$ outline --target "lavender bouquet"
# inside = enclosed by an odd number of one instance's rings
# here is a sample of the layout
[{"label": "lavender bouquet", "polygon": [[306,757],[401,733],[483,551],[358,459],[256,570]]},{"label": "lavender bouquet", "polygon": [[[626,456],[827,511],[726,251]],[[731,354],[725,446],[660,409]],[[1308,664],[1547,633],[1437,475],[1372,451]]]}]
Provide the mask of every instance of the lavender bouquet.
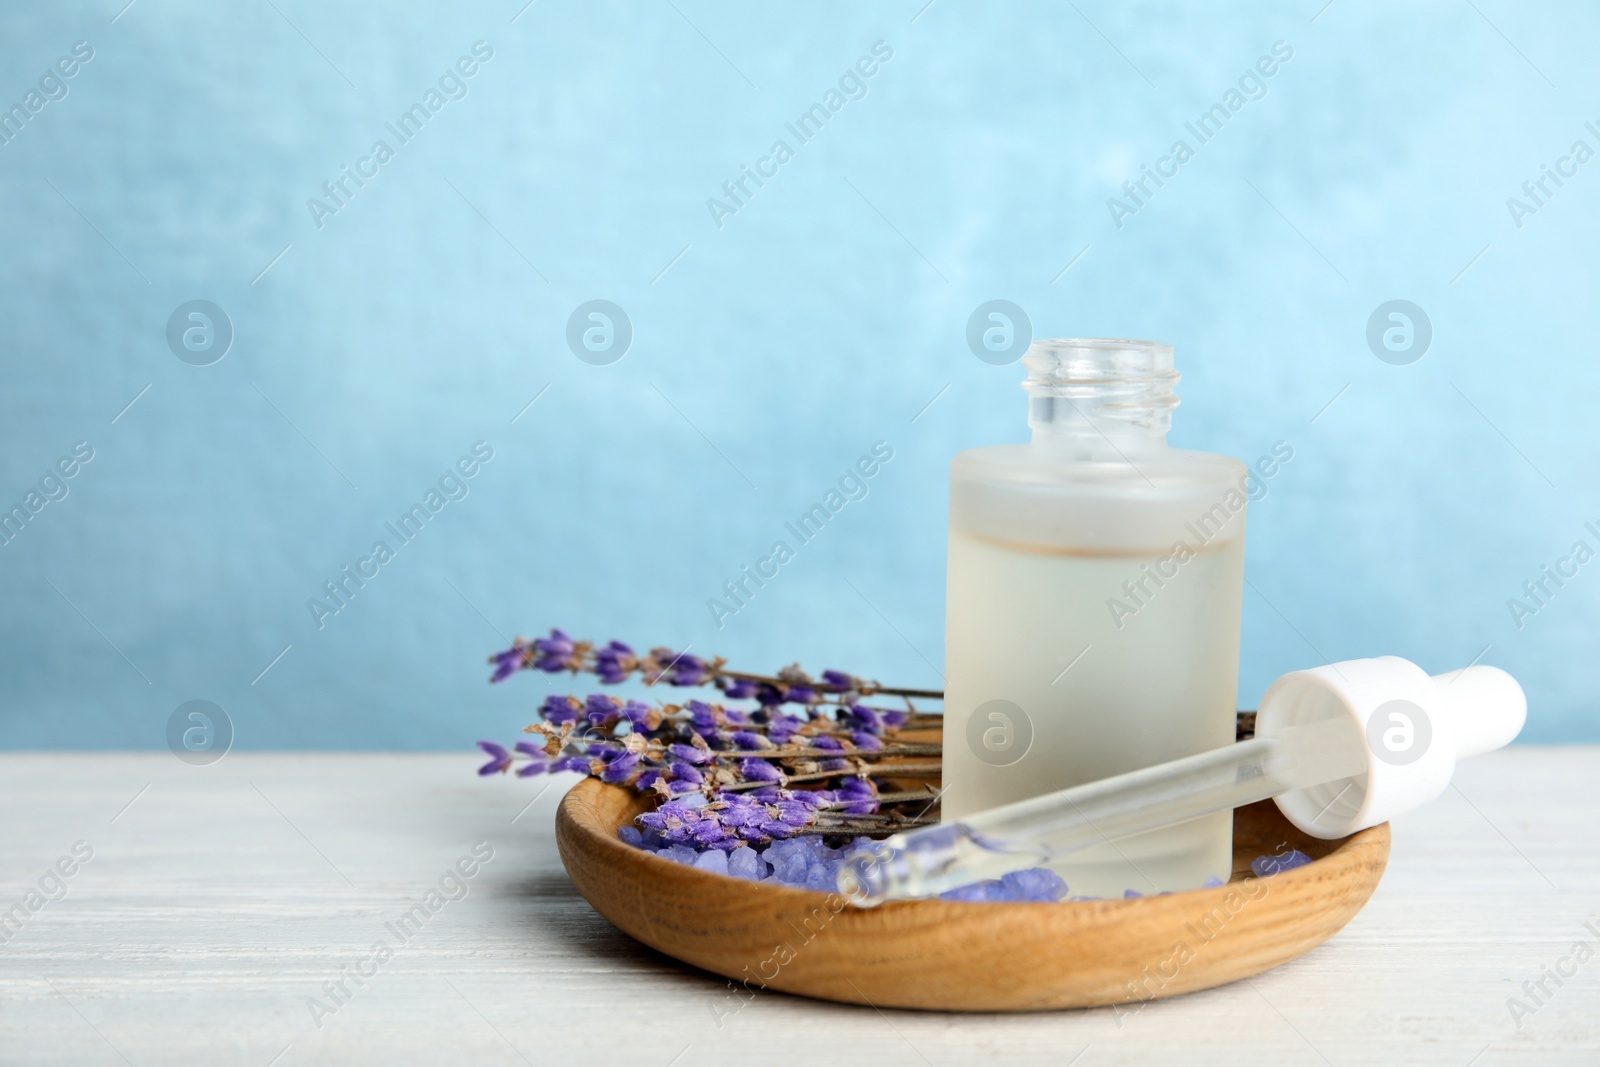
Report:
[{"label": "lavender bouquet", "polygon": [[[521,670],[593,675],[604,685],[636,678],[647,686],[712,687],[720,692],[717,701],[625,701],[605,693],[548,696],[539,709],[540,720],[524,729],[539,738],[507,748],[489,740],[479,744],[492,757],[479,774],[575,771],[658,796],[663,804],[642,823],[675,843],[725,851],[802,835],[877,836],[928,822],[937,794],[933,788],[884,791],[885,779],[938,781],[940,744],[899,741],[901,730],[939,726],[942,717],[919,712],[914,700],[941,698],[938,691],[893,688],[830,669],[815,680],[796,664],[769,676],[730,671],[722,658],[709,660],[659,647],[642,656],[618,640],[599,646],[553,629],[548,637],[522,641],[491,657],[496,683]],[[874,706],[867,699],[895,697],[902,707]]]},{"label": "lavender bouquet", "polygon": [[[603,686],[635,679],[645,685],[716,690],[716,699],[648,702],[603,694],[547,696],[526,732],[536,737],[511,746],[479,741],[489,758],[478,774],[535,775],[569,770],[654,795],[659,805],[619,831],[622,840],[668,859],[736,877],[832,891],[840,859],[856,842],[938,822],[941,744],[902,739],[905,732],[940,727],[943,716],[919,710],[916,700],[942,700],[940,691],[893,687],[833,669],[815,678],[794,664],[770,676],[729,670],[722,657],[707,659],[659,646],[642,655],[620,640],[598,645],[553,629],[547,637],[517,641],[490,657],[493,684],[524,670],[592,676]],[[957,900],[1052,901],[1066,896],[1067,885],[1049,870],[1035,869],[944,894]]]}]

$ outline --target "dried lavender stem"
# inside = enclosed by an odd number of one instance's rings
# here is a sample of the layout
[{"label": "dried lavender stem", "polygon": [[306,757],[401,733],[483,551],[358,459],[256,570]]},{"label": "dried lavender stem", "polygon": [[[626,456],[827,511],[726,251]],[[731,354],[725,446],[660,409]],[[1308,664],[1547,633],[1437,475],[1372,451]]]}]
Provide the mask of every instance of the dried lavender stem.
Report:
[{"label": "dried lavender stem", "polygon": [[935,762],[894,764],[877,764],[871,767],[869,777],[880,778],[931,778],[938,779],[942,773],[942,762]]},{"label": "dried lavender stem", "polygon": [[904,744],[885,746],[879,749],[853,749],[844,751],[818,748],[786,749],[779,748],[747,750],[716,751],[711,754],[717,759],[741,759],[750,757],[768,759],[813,758],[873,758],[909,756],[939,756],[942,751],[942,744]]},{"label": "dried lavender stem", "polygon": [[[900,765],[880,765],[872,767],[868,776],[878,778],[924,778],[937,779],[941,777],[941,763],[911,764]],[[860,777],[859,768],[846,768],[841,770],[822,771],[786,776],[785,784],[824,780],[837,777]],[[749,781],[718,787],[725,792],[740,792],[772,786],[771,782]]]},{"label": "dried lavender stem", "polygon": [[[944,692],[937,690],[878,686],[874,684],[865,684],[858,692],[860,696],[883,695],[942,700]],[[720,676],[787,688],[796,684],[774,676],[734,671],[721,668],[717,668],[715,673]],[[813,686],[817,692],[838,696],[835,692]]]},{"label": "dried lavender stem", "polygon": [[881,805],[912,802],[920,800],[928,800],[937,799],[940,794],[934,790],[913,790],[881,793],[876,798]]},{"label": "dried lavender stem", "polygon": [[812,826],[797,830],[793,836],[817,836],[850,835],[869,836],[876,834],[898,833],[903,830],[938,824],[938,819],[918,819],[890,822],[866,824],[847,824],[823,826]]}]

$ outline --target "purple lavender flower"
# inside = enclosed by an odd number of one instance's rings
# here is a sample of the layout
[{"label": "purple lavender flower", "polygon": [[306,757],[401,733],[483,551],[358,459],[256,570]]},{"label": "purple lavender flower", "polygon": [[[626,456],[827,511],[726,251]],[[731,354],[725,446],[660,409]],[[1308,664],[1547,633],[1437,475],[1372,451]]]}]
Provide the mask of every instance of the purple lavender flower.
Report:
[{"label": "purple lavender flower", "polygon": [[815,802],[799,799],[810,794],[800,791],[793,794],[773,788],[765,801],[746,794],[722,793],[708,804],[702,800],[697,807],[686,801],[668,800],[654,812],[642,814],[637,820],[642,827],[658,832],[667,843],[696,843],[703,847],[732,850],[748,842],[762,843],[770,839],[790,838],[815,822]]},{"label": "purple lavender flower", "polygon": [[646,668],[646,683],[653,684],[661,682],[680,687],[705,685],[715,676],[715,672],[705,660],[686,652],[676,654],[669,648],[659,647],[652,650],[642,665]]},{"label": "purple lavender flower", "polygon": [[[752,867],[752,846],[809,835],[805,863],[791,884],[831,886],[833,881],[812,860],[828,851],[820,833],[892,823],[881,811],[871,762],[909,714],[860,704],[836,706],[877,685],[841,671],[826,671],[818,682],[794,664],[769,679],[737,678],[721,673],[725,661],[659,647],[642,656],[618,639],[598,645],[553,628],[547,636],[529,641],[519,637],[512,648],[492,656],[496,681],[520,670],[590,672],[608,686],[638,675],[645,684],[665,683],[677,687],[716,685],[725,703],[623,700],[600,692],[588,696],[550,695],[540,705],[541,722],[528,731],[542,735],[509,751],[489,741],[482,746],[491,761],[480,770],[485,775],[513,770],[520,776],[569,771],[661,796],[663,812],[676,813],[672,838],[642,822],[641,846],[689,863],[707,850],[745,850],[740,869]],[[792,774],[829,778],[834,789],[787,789]],[[797,757],[801,762],[774,759],[777,748],[812,749],[818,758]],[[756,706],[734,707],[731,701],[753,699]]]},{"label": "purple lavender flower", "polygon": [[514,750],[527,758],[527,762],[515,772],[520,777],[528,777],[548,772],[550,765],[550,760],[542,746],[526,741],[515,743]]},{"label": "purple lavender flower", "polygon": [[[811,739],[811,746],[818,749],[843,752],[843,745],[838,739],[828,736],[819,736]],[[848,761],[841,759],[825,759],[820,763],[823,770],[843,770],[849,766]]]},{"label": "purple lavender flower", "polygon": [[532,643],[536,653],[535,665],[539,670],[549,673],[554,673],[569,669],[578,670],[582,665],[582,657],[575,642],[560,629],[552,629],[548,637],[535,639]]},{"label": "purple lavender flower", "polygon": [[746,758],[738,762],[739,773],[744,778],[751,781],[758,781],[781,784],[786,778],[782,771],[769,760],[754,758]]},{"label": "purple lavender flower", "polygon": [[767,818],[765,808],[759,803],[741,794],[727,794],[725,800],[726,806],[723,810],[721,820],[723,824],[734,830],[757,826]]},{"label": "purple lavender flower", "polygon": [[605,694],[592,694],[586,698],[584,705],[588,721],[595,725],[610,725],[615,723],[620,716],[622,702],[616,698]]},{"label": "purple lavender flower", "polygon": [[870,751],[880,749],[884,746],[882,740],[875,734],[862,730],[856,730],[851,733],[852,742],[860,749]]},{"label": "purple lavender flower", "polygon": [[811,825],[815,820],[815,809],[808,805],[791,799],[777,801],[771,806],[774,810],[775,819],[788,826],[799,828]]},{"label": "purple lavender flower", "polygon": [[673,801],[662,803],[654,812],[648,812],[640,815],[635,819],[640,825],[658,832],[669,842],[680,842],[687,836],[685,828],[699,821],[697,811]]},{"label": "purple lavender flower", "polygon": [[767,682],[757,683],[753,694],[760,705],[766,708],[775,707],[787,702],[805,705],[814,705],[822,700],[813,683],[807,680],[803,683],[793,682],[781,682],[776,684]]},{"label": "purple lavender flower", "polygon": [[574,697],[551,694],[545,698],[540,708],[540,716],[547,722],[558,725],[576,720],[582,706]]},{"label": "purple lavender flower", "polygon": [[675,686],[695,686],[704,685],[710,678],[707,663],[698,657],[686,653],[677,659],[672,668],[671,682]]},{"label": "purple lavender flower", "polygon": [[669,768],[671,779],[670,784],[684,783],[695,787],[704,783],[704,777],[700,770],[691,764],[680,761],[674,761]]},{"label": "purple lavender flower", "polygon": [[829,669],[822,672],[821,682],[823,686],[830,690],[845,692],[858,690],[861,686],[860,681],[849,673]]},{"label": "purple lavender flower", "polygon": [[638,660],[630,646],[620,641],[614,640],[595,651],[595,672],[604,684],[617,684],[627,679],[638,665]]},{"label": "purple lavender flower", "polygon": [[508,649],[490,656],[488,660],[496,666],[490,679],[491,683],[497,683],[524,667],[526,658],[525,652],[526,646],[519,639]]},{"label": "purple lavender flower", "polygon": [[844,781],[834,793],[837,803],[841,804],[843,813],[854,816],[875,814],[879,808],[877,789],[870,780],[858,778],[851,778]]},{"label": "purple lavender flower", "polygon": [[797,717],[779,713],[774,713],[769,716],[768,731],[768,736],[774,745],[782,746],[791,741],[805,723]]},{"label": "purple lavender flower", "polygon": [[703,736],[709,736],[715,733],[718,725],[715,711],[711,706],[702,701],[696,700],[688,700],[685,705],[690,714],[689,723],[694,732]]},{"label": "purple lavender flower", "polygon": [[877,793],[876,788],[870,780],[857,777],[845,779],[840,785],[837,792],[841,798],[853,798],[876,797]]},{"label": "purple lavender flower", "polygon": [[513,760],[512,754],[503,746],[493,741],[481,740],[476,743],[486,753],[492,757],[490,761],[479,768],[477,773],[481,776],[486,776],[492,774],[503,773],[511,767]]},{"label": "purple lavender flower", "polygon": [[637,821],[646,828],[658,832],[664,840],[672,844],[695,844],[703,848],[720,848],[730,850],[742,844],[742,840],[719,820],[718,813],[709,806],[696,807],[682,801],[673,800],[663,803],[656,811],[639,816]]},{"label": "purple lavender flower", "polygon": [[630,774],[640,761],[640,754],[633,752],[623,752],[606,761],[604,766],[599,775],[602,781],[614,784],[620,784],[626,782]]},{"label": "purple lavender flower", "polygon": [[882,721],[876,709],[864,704],[857,703],[850,706],[842,717],[847,724],[854,728],[876,732],[882,728]]},{"label": "purple lavender flower", "polygon": [[642,701],[634,700],[628,700],[623,705],[621,711],[622,718],[628,721],[635,730],[651,730],[656,728],[660,721],[660,713],[650,705]]}]

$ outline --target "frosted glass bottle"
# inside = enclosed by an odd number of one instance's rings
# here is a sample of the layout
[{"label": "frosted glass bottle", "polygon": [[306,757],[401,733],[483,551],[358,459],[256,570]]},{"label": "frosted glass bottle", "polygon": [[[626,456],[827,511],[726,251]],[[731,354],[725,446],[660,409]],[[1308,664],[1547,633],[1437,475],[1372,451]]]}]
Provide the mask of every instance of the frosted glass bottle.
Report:
[{"label": "frosted glass bottle", "polygon": [[[1036,340],[1024,358],[1031,443],[972,449],[956,455],[951,468],[947,607],[943,817],[947,819],[1230,744],[1234,738],[1247,479],[1245,466],[1230,457],[1167,447],[1176,380],[1171,346],[1146,340]],[[1108,896],[1197,888],[1213,877],[1227,880],[1231,867],[1231,812],[1222,812],[1078,853],[1057,867],[1073,895]]]}]

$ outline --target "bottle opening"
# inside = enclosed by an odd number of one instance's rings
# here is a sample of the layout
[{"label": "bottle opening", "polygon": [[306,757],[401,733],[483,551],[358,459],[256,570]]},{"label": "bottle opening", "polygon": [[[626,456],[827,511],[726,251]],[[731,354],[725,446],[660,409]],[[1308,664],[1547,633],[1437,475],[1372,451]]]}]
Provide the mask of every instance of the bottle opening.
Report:
[{"label": "bottle opening", "polygon": [[1173,391],[1180,377],[1174,369],[1172,346],[1164,343],[1129,339],[1096,338],[1088,339],[1045,339],[1032,342],[1022,361],[1029,374],[1022,386],[1029,395],[1029,423],[1036,433],[1114,436],[1164,437],[1170,426],[1171,412],[1180,402]]}]

